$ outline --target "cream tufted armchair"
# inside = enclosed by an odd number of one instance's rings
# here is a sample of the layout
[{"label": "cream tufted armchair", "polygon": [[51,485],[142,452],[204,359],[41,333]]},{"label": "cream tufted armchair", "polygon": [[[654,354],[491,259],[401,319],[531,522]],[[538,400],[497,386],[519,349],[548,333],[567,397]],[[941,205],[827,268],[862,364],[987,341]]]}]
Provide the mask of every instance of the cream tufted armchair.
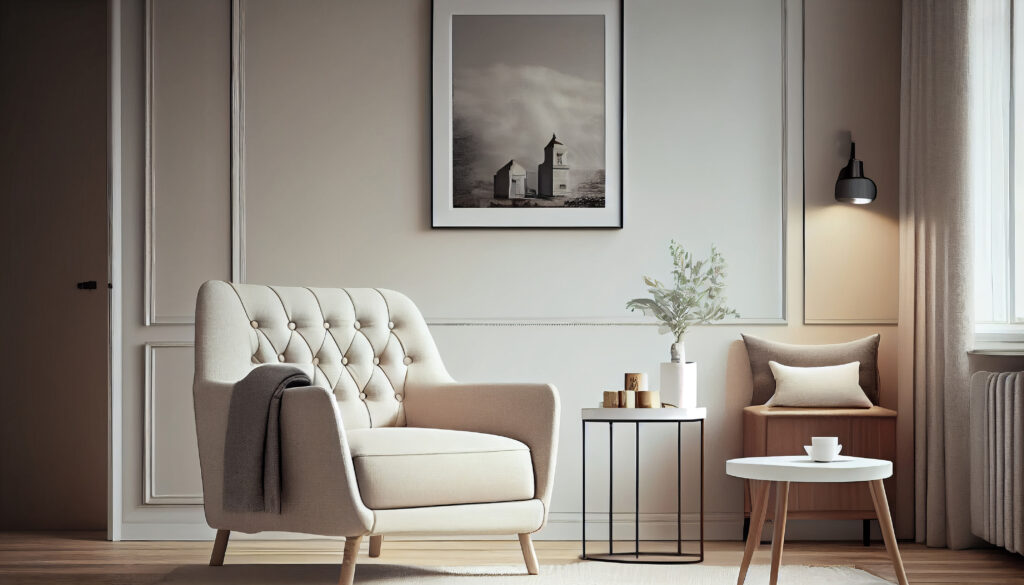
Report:
[{"label": "cream tufted armchair", "polygon": [[[422,315],[410,300],[397,292],[380,289],[336,289],[262,286],[209,281],[199,290],[196,313],[194,401],[207,523],[218,530],[210,565],[222,565],[230,530],[251,533],[271,530],[346,537],[339,584],[351,584],[361,540],[370,535],[369,556],[379,556],[384,535],[518,534],[528,572],[537,574],[537,563],[530,535],[545,525],[552,488],[560,406],[555,388],[548,384],[464,384],[454,382],[445,369]],[[261,364],[290,363],[305,370],[314,384],[286,390],[280,409],[281,465],[281,513],[227,511],[222,505],[225,434],[232,385]]]}]

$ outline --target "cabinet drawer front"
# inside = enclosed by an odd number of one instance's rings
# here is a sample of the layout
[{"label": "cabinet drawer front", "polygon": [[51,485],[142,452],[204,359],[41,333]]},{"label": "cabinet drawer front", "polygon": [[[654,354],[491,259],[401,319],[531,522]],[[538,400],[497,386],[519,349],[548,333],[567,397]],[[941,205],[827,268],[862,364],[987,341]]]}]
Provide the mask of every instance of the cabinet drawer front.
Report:
[{"label": "cabinet drawer front", "polygon": [[810,444],[812,436],[837,436],[843,446],[843,454],[868,456],[848,451],[851,437],[851,420],[846,417],[839,418],[833,417],[779,417],[769,419],[766,432],[766,455],[771,456],[805,454],[804,446]]},{"label": "cabinet drawer front", "polygon": [[[883,418],[827,417],[780,417],[771,419],[767,422],[766,435],[766,455],[801,455],[813,436],[837,436],[843,447],[842,453],[846,455],[891,460],[895,460],[895,420]],[[860,482],[848,484],[827,484],[795,483],[790,486],[790,512],[820,512],[821,517],[832,515],[836,517],[874,517],[873,504],[866,484]]]}]

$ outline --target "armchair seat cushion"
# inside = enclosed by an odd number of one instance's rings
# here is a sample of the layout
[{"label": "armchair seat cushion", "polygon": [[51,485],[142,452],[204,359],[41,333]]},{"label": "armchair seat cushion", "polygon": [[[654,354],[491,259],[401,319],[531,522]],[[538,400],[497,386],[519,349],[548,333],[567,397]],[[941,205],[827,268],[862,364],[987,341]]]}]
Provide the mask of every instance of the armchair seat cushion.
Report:
[{"label": "armchair seat cushion", "polygon": [[363,502],[368,508],[376,510],[528,500],[534,498],[534,477],[530,450],[524,443],[509,438],[482,433],[414,427],[383,427],[348,431],[348,437],[358,486]]}]

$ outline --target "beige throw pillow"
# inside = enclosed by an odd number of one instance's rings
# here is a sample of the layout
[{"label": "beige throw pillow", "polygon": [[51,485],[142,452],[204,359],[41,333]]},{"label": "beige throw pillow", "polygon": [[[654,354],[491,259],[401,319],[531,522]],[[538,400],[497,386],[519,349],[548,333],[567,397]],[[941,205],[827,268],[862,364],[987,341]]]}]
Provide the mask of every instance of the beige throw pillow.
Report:
[{"label": "beige throw pillow", "polygon": [[767,406],[862,408],[870,408],[872,404],[859,384],[860,363],[856,361],[841,365],[813,367],[791,367],[770,360],[769,365],[774,376],[776,384],[775,394],[767,402]]}]

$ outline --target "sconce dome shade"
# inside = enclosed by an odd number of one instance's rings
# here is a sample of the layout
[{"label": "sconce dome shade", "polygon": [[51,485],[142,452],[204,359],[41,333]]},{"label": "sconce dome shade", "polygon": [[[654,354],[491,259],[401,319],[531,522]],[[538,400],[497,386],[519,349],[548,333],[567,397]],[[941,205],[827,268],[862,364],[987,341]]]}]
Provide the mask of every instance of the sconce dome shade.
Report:
[{"label": "sconce dome shade", "polygon": [[868,204],[875,200],[877,193],[877,189],[873,180],[864,176],[863,169],[863,163],[855,158],[855,143],[851,143],[851,153],[849,162],[840,172],[835,185],[835,197],[837,201],[856,204]]}]

